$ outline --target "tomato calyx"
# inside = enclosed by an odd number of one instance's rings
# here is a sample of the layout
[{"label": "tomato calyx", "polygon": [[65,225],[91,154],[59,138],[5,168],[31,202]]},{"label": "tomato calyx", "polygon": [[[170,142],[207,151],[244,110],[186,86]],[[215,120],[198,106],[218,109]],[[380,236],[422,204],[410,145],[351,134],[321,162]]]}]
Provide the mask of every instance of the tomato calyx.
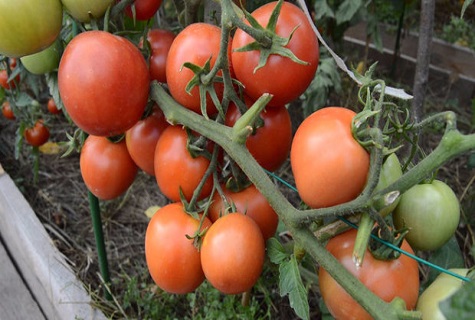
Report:
[{"label": "tomato calyx", "polygon": [[266,27],[261,26],[251,14],[245,10],[243,11],[246,18],[250,24],[257,32],[251,35],[257,40],[235,50],[237,52],[255,51],[254,50],[260,51],[259,64],[254,68],[254,73],[265,65],[269,57],[274,54],[291,59],[293,62],[304,65],[308,65],[309,63],[298,58],[290,49],[286,48],[296,30],[300,26],[296,25],[287,38],[276,35],[276,27],[281,8],[284,1],[279,0],[272,13]]},{"label": "tomato calyx", "polygon": [[[377,237],[400,248],[404,240],[405,236],[410,230],[406,228],[402,228],[401,230],[395,230],[387,226],[381,226],[377,225],[372,229],[372,234]],[[386,245],[386,244],[371,238],[368,244],[368,248],[371,253],[375,259],[382,260],[394,260],[398,259],[401,254],[400,252],[393,249]]]}]

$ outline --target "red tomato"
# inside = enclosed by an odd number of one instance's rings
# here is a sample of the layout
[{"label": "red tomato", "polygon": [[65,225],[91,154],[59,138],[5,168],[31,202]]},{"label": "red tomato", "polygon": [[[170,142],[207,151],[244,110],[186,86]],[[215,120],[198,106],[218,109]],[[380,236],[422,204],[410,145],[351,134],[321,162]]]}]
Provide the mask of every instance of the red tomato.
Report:
[{"label": "red tomato", "polygon": [[131,129],[127,130],[125,138],[126,138],[126,144],[130,155],[138,167],[150,175],[154,176],[154,164],[155,150],[158,140],[162,133],[168,126],[168,124],[163,113],[159,108],[155,106],[151,114],[146,118],[137,122]]},{"label": "red tomato", "polygon": [[203,230],[212,224],[206,217],[200,229],[200,222],[185,212],[182,203],[171,203],[158,210],[153,216],[148,225],[145,236],[145,256],[149,272],[152,278],[158,287],[170,293],[182,294],[194,291],[204,280],[204,275],[201,265],[200,253],[193,243],[193,239],[189,239],[185,236],[192,236],[198,229]]},{"label": "red tomato", "polygon": [[[199,89],[197,85],[188,94],[185,88],[194,75],[194,72],[182,65],[187,62],[203,67],[210,58],[211,67],[214,65],[219,52],[220,45],[221,31],[219,27],[210,24],[202,23],[195,23],[188,26],[177,35],[170,48],[166,66],[166,75],[169,88],[171,94],[175,100],[185,107],[201,114]],[[207,113],[210,115],[217,111],[208,94],[207,99]],[[219,98],[221,99],[223,90],[223,84],[215,84],[214,86]]]},{"label": "red tomato", "polygon": [[[280,167],[286,160],[289,155],[292,139],[292,125],[289,113],[285,107],[266,108],[260,115],[264,122],[264,126],[258,128],[254,134],[248,137],[245,145],[253,156],[262,167],[270,171],[274,171]],[[227,111],[225,124],[232,127],[241,115],[235,104],[231,102]],[[252,104],[249,101],[249,106]]]},{"label": "red tomato", "polygon": [[48,111],[52,114],[59,114],[63,111],[60,109],[59,110],[53,98],[49,98],[51,99],[48,99],[47,106]]},{"label": "red tomato", "polygon": [[[405,302],[408,309],[414,309],[416,305],[419,292],[419,275],[417,262],[413,259],[405,255],[401,255],[398,259],[388,261],[378,260],[373,257],[371,253],[367,251],[363,265],[357,269],[352,257],[353,249],[357,231],[353,229],[331,239],[327,244],[327,248],[344,267],[375,294],[385,301],[390,302],[396,297],[402,298]],[[337,320],[358,320],[373,319],[323,268],[322,268],[319,268],[319,284],[322,297],[332,316]],[[401,248],[410,253],[414,253],[408,243],[405,240]]]},{"label": "red tomato", "polygon": [[11,106],[10,102],[6,101],[4,101],[2,105],[2,113],[4,117],[11,120],[15,120],[16,118],[14,114],[13,110],[11,107]]},{"label": "red tomato", "polygon": [[132,6],[134,6],[135,14],[135,18],[138,20],[149,20],[156,13],[160,6],[163,0],[135,0],[131,6],[126,7],[125,12],[129,17],[133,18],[134,16],[132,9]]},{"label": "red tomato", "polygon": [[203,270],[207,280],[217,289],[223,293],[228,294],[237,294],[249,291],[257,281],[262,271],[265,255],[265,244],[260,229],[252,219],[241,213],[232,213],[226,215],[215,221],[205,234],[201,247],[201,261]]},{"label": "red tomato", "polygon": [[[319,63],[319,47],[317,38],[311,26],[302,10],[289,2],[284,2],[276,26],[276,34],[282,37],[289,37],[294,29],[295,30],[290,41],[285,47],[291,50],[297,58],[308,63],[307,65],[297,63],[286,57],[274,54],[270,55],[265,66],[255,71],[260,57],[260,51],[256,50],[241,52],[234,51],[254,41],[250,35],[240,29],[236,30],[232,43],[232,64],[237,79],[244,84],[244,92],[256,101],[263,93],[271,93],[273,97],[268,106],[282,106],[299,97],[306,89],[313,79]],[[251,14],[261,25],[265,27],[277,2],[271,2],[260,7]]]},{"label": "red tomato", "polygon": [[94,136],[90,135],[85,141],[80,154],[80,168],[82,177],[88,189],[96,196],[100,199],[105,200],[113,199],[124,193],[134,181],[137,171],[137,167],[128,153],[124,139],[117,143],[113,143],[105,137]]},{"label": "red tomato", "polygon": [[150,44],[151,48],[151,54],[149,63],[149,67],[151,80],[156,80],[160,82],[167,83],[166,72],[166,64],[169,50],[173,41],[176,35],[170,31],[161,29],[153,29],[149,31],[147,38]]},{"label": "red tomato", "polygon": [[31,145],[35,147],[41,146],[42,145],[47,142],[50,136],[50,132],[48,128],[44,124],[43,120],[41,119],[37,121],[33,127],[27,128],[24,132],[24,136],[27,142]]},{"label": "red tomato", "polygon": [[[249,217],[253,219],[259,227],[265,240],[271,238],[276,232],[278,224],[278,216],[267,200],[254,185],[250,185],[250,186],[238,192],[234,192],[223,187],[223,191],[229,205],[233,203],[236,211],[244,213]],[[213,200],[208,212],[209,217],[214,223],[221,215],[225,214],[226,209],[226,205],[222,197],[216,192],[213,197]]]},{"label": "red tomato", "polygon": [[18,75],[13,79],[9,81],[8,82],[9,76],[7,70],[0,70],[0,86],[8,90],[10,90],[16,88],[16,82],[19,82],[20,80],[20,75]]},{"label": "red tomato", "polygon": [[58,82],[60,94],[67,112],[75,124],[89,134],[100,136],[112,136],[124,133],[128,129],[132,127],[141,117],[145,109],[148,98],[149,88],[149,74],[147,64],[139,49],[126,39],[103,31],[87,31],[76,36],[67,46],[63,54],[58,71]]},{"label": "red tomato", "polygon": [[353,137],[351,130],[351,123],[355,113],[351,110],[339,107],[327,107],[314,112],[301,123],[296,132],[292,143],[290,159],[297,189],[302,200],[312,208],[328,207],[350,201],[357,197],[365,187],[369,166],[369,154]]},{"label": "red tomato", "polygon": [[[170,126],[164,130],[156,145],[154,161],[154,166],[156,181],[162,193],[171,200],[176,202],[180,201],[180,188],[186,199],[189,201],[209,166],[210,162],[207,158],[200,156],[193,158],[187,148],[187,133],[181,126]],[[201,200],[211,194],[213,183],[211,175],[205,183],[200,195]]]}]

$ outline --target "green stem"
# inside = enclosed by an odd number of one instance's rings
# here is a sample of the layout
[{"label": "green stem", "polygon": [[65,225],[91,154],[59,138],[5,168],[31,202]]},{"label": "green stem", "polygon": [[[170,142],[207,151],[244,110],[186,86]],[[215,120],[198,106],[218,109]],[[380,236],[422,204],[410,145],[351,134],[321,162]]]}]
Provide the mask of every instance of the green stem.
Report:
[{"label": "green stem", "polygon": [[[103,280],[107,287],[110,285],[110,278],[106,251],[102,227],[102,223],[98,198],[89,191],[88,192],[88,196],[90,209],[97,251],[100,271]],[[111,300],[112,298],[110,291],[106,289],[105,296],[107,300]]]},{"label": "green stem", "polygon": [[33,183],[35,186],[38,182],[39,172],[39,148],[37,147],[33,147],[32,151],[33,161]]},{"label": "green stem", "polygon": [[368,212],[364,212],[361,216],[361,220],[360,221],[353,251],[353,261],[357,267],[361,267],[363,263],[364,255],[365,255],[371,233],[374,224],[373,220]]}]

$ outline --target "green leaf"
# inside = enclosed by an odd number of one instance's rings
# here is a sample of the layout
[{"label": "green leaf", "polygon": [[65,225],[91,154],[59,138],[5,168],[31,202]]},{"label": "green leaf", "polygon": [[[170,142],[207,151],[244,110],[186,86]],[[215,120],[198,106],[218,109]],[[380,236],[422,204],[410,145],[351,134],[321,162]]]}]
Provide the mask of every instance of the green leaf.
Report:
[{"label": "green leaf", "polygon": [[461,16],[459,17],[463,18],[465,12],[469,5],[473,3],[473,0],[465,0],[463,6],[462,5]]},{"label": "green leaf", "polygon": [[15,105],[19,107],[24,107],[28,106],[32,104],[33,100],[26,92],[21,91],[18,95],[15,101]]},{"label": "green leaf", "polygon": [[[446,244],[437,250],[432,253],[428,260],[430,262],[445,269],[456,268],[460,268],[464,267],[464,260],[459,246],[454,235]],[[432,282],[441,272],[432,268],[429,273],[428,279],[428,283],[432,283]]]},{"label": "green leaf", "polygon": [[363,5],[361,0],[345,0],[338,8],[336,12],[336,21],[338,25],[350,21],[356,14],[362,6]]},{"label": "green leaf", "polygon": [[318,21],[325,17],[330,18],[334,18],[335,14],[331,7],[328,4],[326,0],[316,0],[314,5],[315,11],[315,20]]},{"label": "green leaf", "polygon": [[291,260],[283,261],[280,265],[279,271],[280,273],[280,281],[279,285],[280,291],[280,296],[289,295],[289,299],[290,305],[298,316],[302,319],[309,319],[309,305],[307,295],[307,291],[304,286],[300,274],[296,258],[293,254],[290,259]]},{"label": "green leaf", "polygon": [[470,282],[466,283],[454,294],[445,300],[439,303],[440,308],[446,319],[469,320],[474,319],[475,315],[475,280]]},{"label": "green leaf", "polygon": [[267,254],[271,262],[275,264],[279,264],[281,263],[289,257],[289,255],[285,250],[285,249],[281,243],[275,238],[270,238],[267,242],[266,247],[267,245]]}]

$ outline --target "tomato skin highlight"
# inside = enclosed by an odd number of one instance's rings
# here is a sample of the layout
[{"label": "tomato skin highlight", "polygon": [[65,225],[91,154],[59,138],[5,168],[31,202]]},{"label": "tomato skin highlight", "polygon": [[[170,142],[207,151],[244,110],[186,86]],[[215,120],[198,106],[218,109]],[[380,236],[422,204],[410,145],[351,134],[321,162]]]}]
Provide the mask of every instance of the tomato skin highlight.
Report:
[{"label": "tomato skin highlight", "polygon": [[[276,33],[282,37],[288,37],[296,27],[296,29],[286,47],[292,51],[296,57],[310,64],[307,65],[299,64],[286,57],[274,54],[270,55],[265,66],[253,72],[259,61],[260,52],[256,50],[244,52],[235,51],[255,40],[241,29],[236,30],[232,43],[232,64],[236,77],[244,86],[244,92],[256,101],[264,93],[271,93],[273,97],[267,106],[283,106],[299,97],[306,89],[313,79],[319,63],[319,44],[310,24],[302,10],[289,2],[284,2],[277,22]],[[260,7],[250,14],[265,28],[277,2],[273,1]]]},{"label": "tomato skin highlight", "polygon": [[[211,68],[213,67],[219,52],[221,33],[220,27],[205,23],[194,23],[189,25],[176,36],[169,50],[166,66],[166,75],[169,88],[171,94],[176,101],[187,108],[201,114],[199,89],[197,85],[187,94],[185,88],[194,75],[193,71],[183,66],[184,63],[189,62],[198,66],[203,67],[207,61],[211,58],[210,63]],[[217,111],[209,95],[207,95],[207,105],[206,109],[209,116]],[[214,84],[215,89],[220,100],[224,89],[223,84]]]},{"label": "tomato skin highlight", "polygon": [[80,153],[80,169],[83,180],[89,190],[97,197],[102,200],[111,200],[123,194],[130,186],[134,180],[138,169],[129,154],[124,139],[116,143],[111,142],[105,137],[89,135],[86,139]]},{"label": "tomato skin highlight", "polygon": [[[352,229],[331,239],[328,243],[326,247],[329,251],[345,268],[374,293],[386,302],[390,302],[396,297],[400,297],[405,301],[407,310],[411,310],[415,308],[419,292],[419,273],[417,261],[403,254],[397,260],[384,261],[375,259],[369,251],[366,252],[364,262],[361,267],[357,268],[352,257],[357,230]],[[337,320],[369,320],[373,319],[321,266],[319,269],[319,284],[322,297],[332,316]],[[413,254],[413,250],[405,240],[401,248],[406,251]]]},{"label": "tomato skin highlight", "polygon": [[[180,188],[188,201],[189,201],[209,166],[210,162],[206,157],[200,156],[193,158],[190,154],[187,148],[187,134],[184,128],[180,126],[170,126],[163,131],[161,136],[158,140],[155,151],[154,164],[155,177],[159,188],[164,195],[171,200],[177,202],[181,200],[180,195]],[[211,194],[213,182],[211,175],[205,183],[199,198],[203,199]]]},{"label": "tomato skin highlight", "polygon": [[369,167],[369,153],[353,138],[351,130],[351,122],[356,113],[348,109],[340,107],[326,107],[315,112],[305,119],[298,128],[293,139],[290,158],[291,165],[299,195],[306,204],[313,208],[329,207],[350,201],[357,197],[362,191],[366,183]]},{"label": "tomato skin highlight", "polygon": [[443,246],[454,234],[459,224],[460,218],[460,205],[457,197],[450,187],[440,180],[434,180],[430,183],[420,184],[414,186],[402,194],[398,205],[393,214],[394,223],[396,228],[408,227],[409,231],[405,237],[414,249],[426,251],[435,250]]},{"label": "tomato skin highlight", "polygon": [[[183,294],[188,293],[193,291],[202,283],[205,278],[201,265],[200,253],[193,243],[193,239],[189,239],[185,236],[192,236],[199,228],[199,221],[185,213],[182,203],[171,203],[161,208],[154,214],[147,227],[145,238],[145,256],[150,275],[156,284],[162,289],[170,293]],[[211,221],[206,217],[200,230],[211,226]]]},{"label": "tomato skin highlight", "polygon": [[241,213],[230,213],[220,218],[209,228],[204,237],[201,247],[201,257],[202,267],[207,280],[217,289],[224,294],[237,294],[249,291],[257,281],[262,271],[265,255],[265,244],[260,230],[256,223],[249,217]]},{"label": "tomato skin highlight", "polygon": [[126,39],[103,31],[86,31],[75,37],[66,47],[59,65],[58,76],[58,82],[60,94],[67,112],[76,125],[89,134],[99,136],[115,136],[123,133],[134,125],[141,117],[145,109],[149,92],[149,74],[146,61],[136,46]]},{"label": "tomato skin highlight", "polygon": [[[227,201],[235,205],[236,211],[245,213],[249,217],[253,219],[259,227],[265,240],[266,240],[274,236],[278,226],[279,219],[277,214],[265,198],[253,184],[244,189],[237,192],[234,192],[228,189],[223,186],[223,191]],[[224,214],[225,209],[225,203],[217,191],[213,197],[208,213],[210,220],[214,222],[219,219],[220,216]]]},{"label": "tomato skin highlight", "polygon": [[27,128],[24,132],[24,136],[27,143],[34,147],[38,147],[42,145],[47,142],[50,136],[50,132],[48,128],[44,124],[43,120],[41,119],[37,121],[36,121],[33,127]]},{"label": "tomato skin highlight", "polygon": [[131,157],[140,169],[141,169],[151,176],[155,176],[154,161],[156,145],[163,131],[169,126],[162,111],[158,107],[154,107],[154,109],[150,115],[146,118],[137,122],[132,128],[127,131],[125,136],[127,148]]}]

